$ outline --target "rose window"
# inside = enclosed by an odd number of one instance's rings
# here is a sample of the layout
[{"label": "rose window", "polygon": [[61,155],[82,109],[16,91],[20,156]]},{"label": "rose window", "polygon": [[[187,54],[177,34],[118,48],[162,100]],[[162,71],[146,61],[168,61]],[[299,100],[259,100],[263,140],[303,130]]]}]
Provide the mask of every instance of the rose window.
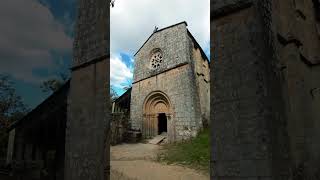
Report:
[{"label": "rose window", "polygon": [[163,61],[163,56],[161,52],[159,51],[155,52],[153,55],[152,53],[151,60],[151,67],[152,69],[156,69],[160,67],[160,65]]}]

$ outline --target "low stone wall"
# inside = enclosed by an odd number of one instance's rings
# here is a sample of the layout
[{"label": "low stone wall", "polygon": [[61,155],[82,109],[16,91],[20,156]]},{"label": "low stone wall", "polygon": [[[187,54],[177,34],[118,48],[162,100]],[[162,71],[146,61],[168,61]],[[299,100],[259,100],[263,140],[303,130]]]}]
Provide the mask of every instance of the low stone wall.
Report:
[{"label": "low stone wall", "polygon": [[126,133],[129,128],[129,115],[124,113],[112,113],[111,116],[111,135],[110,144],[113,145],[118,144],[125,141],[126,137]]}]

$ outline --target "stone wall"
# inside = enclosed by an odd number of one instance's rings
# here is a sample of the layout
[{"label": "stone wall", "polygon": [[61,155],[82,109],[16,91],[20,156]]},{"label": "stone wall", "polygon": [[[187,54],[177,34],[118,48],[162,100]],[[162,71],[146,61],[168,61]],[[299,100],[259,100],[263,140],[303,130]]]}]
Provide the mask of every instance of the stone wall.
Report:
[{"label": "stone wall", "polygon": [[276,66],[276,61],[273,55],[273,40],[270,35],[272,31],[270,24],[271,17],[270,10],[271,7],[269,1],[233,0],[229,1],[219,0],[211,1],[211,21],[212,53],[213,57],[212,66],[214,70],[211,73],[212,84],[211,89],[211,115],[212,119],[211,130],[211,149],[212,153],[211,166],[212,178],[220,180],[229,179],[254,179],[258,178],[265,179],[287,179],[289,175],[288,162],[288,144],[287,133],[285,123],[286,118],[284,107],[284,101],[282,96],[281,77]]},{"label": "stone wall", "polygon": [[115,145],[124,142],[126,137],[126,133],[129,128],[129,118],[128,114],[122,113],[113,113],[112,112],[111,117],[110,134],[111,132],[110,139],[110,145]]},{"label": "stone wall", "polygon": [[70,88],[70,94],[68,100],[68,114],[66,134],[66,155],[65,159],[66,171],[66,180],[73,180],[76,176],[80,180],[81,178],[88,179],[105,179],[104,162],[104,157],[110,155],[105,153],[105,138],[107,138],[106,131],[108,130],[106,119],[108,115],[105,111],[110,110],[106,108],[106,80],[107,64],[106,59],[72,72]]},{"label": "stone wall", "polygon": [[319,139],[320,118],[319,109],[319,59],[320,55],[319,24],[319,1],[313,1],[295,0],[291,1],[243,0],[234,0],[228,1],[216,0],[211,3],[211,31],[213,39],[212,48],[214,72],[210,72],[213,80],[211,91],[211,103],[213,120],[212,125],[212,177],[216,179],[237,179],[258,177],[268,179],[319,179],[320,146]]},{"label": "stone wall", "polygon": [[196,79],[196,85],[199,98],[201,115],[201,118],[204,126],[206,126],[209,124],[210,116],[210,66],[209,62],[204,54],[204,52],[199,48],[201,48],[195,41],[190,38],[189,37],[190,41],[192,54],[192,63],[194,67],[194,72]]},{"label": "stone wall", "polygon": [[[137,130],[142,128],[144,116],[144,104],[148,95],[149,95],[153,92],[159,91],[165,94],[168,98],[171,105],[171,115],[169,120],[168,118],[168,131],[169,141],[185,139],[196,135],[198,131],[202,127],[200,103],[196,81],[194,66],[191,62],[193,61],[192,54],[192,49],[189,49],[192,45],[187,33],[186,23],[181,23],[158,31],[152,35],[137,53],[135,57],[135,61],[134,82],[132,87],[131,100],[131,111],[130,113],[132,128]],[[160,48],[163,54],[163,62],[159,68],[155,70],[149,68],[152,49]]]},{"label": "stone wall", "polygon": [[110,110],[106,105],[110,103],[110,99],[107,95],[109,91],[109,73],[107,73],[110,67],[109,60],[109,13],[110,12],[109,1],[103,0],[79,0],[78,4],[73,53],[72,69],[70,87],[70,94],[68,98],[68,109],[66,133],[65,164],[65,180],[102,180],[109,179],[109,146]]},{"label": "stone wall", "polygon": [[[134,73],[133,82],[136,82],[144,79],[156,74],[158,74],[168,69],[170,69],[187,62],[190,62],[190,54],[188,41],[186,23],[182,23],[180,24],[160,31],[153,34],[136,54],[135,57]],[[161,67],[156,70],[152,70],[149,68],[150,62],[151,51],[156,48],[160,48],[163,52],[164,60]]]},{"label": "stone wall", "polygon": [[166,94],[169,98],[174,112],[172,119],[172,137],[168,137],[173,141],[176,140],[180,140],[188,137],[189,131],[191,130],[194,137],[201,124],[199,114],[196,114],[195,109],[199,107],[195,101],[193,96],[196,96],[196,90],[194,87],[193,81],[189,80],[194,77],[194,75],[190,65],[187,64],[171,70],[160,74],[156,76],[147,79],[134,84],[133,83],[133,87],[131,97],[131,117],[132,125],[133,129],[142,129],[143,111],[143,106],[147,96],[152,92],[157,91],[161,91]]},{"label": "stone wall", "polygon": [[320,32],[319,26],[320,22],[316,15],[319,14],[319,1],[305,1],[295,0],[293,1],[273,1],[273,21],[272,26],[274,30],[273,35],[275,43],[275,55],[282,73],[283,79],[284,96],[286,100],[286,105],[288,117],[287,126],[290,139],[290,156],[292,160],[291,168],[295,179],[320,179],[320,170],[319,166],[320,160],[320,97],[320,79]]},{"label": "stone wall", "polygon": [[106,33],[109,31],[108,24],[109,17],[107,17],[109,9],[110,8],[108,3],[109,1],[100,0],[88,1],[82,0],[78,0],[77,7],[78,5],[77,14],[78,18],[76,22],[74,42],[73,45],[73,67],[84,65],[91,62],[93,60],[101,58],[101,56],[106,55],[109,53],[106,48],[109,46],[109,33]]}]

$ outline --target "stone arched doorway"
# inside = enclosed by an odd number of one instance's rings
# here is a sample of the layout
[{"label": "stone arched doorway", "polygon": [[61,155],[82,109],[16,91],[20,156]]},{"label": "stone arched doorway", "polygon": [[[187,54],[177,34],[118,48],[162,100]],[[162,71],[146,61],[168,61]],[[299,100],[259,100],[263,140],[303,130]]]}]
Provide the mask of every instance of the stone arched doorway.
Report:
[{"label": "stone arched doorway", "polygon": [[158,91],[154,92],[153,92],[147,96],[144,102],[143,111],[142,132],[143,137],[146,138],[150,138],[160,134],[167,133],[169,141],[173,136],[174,138],[174,127],[172,123],[173,108],[171,104],[170,100],[166,94],[162,92]]}]

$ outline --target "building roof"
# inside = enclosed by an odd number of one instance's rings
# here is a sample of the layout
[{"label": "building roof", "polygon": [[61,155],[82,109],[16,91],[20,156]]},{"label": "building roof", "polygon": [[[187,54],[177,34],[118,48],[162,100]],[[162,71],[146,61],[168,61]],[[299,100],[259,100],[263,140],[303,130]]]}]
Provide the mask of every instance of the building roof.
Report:
[{"label": "building roof", "polygon": [[115,102],[116,103],[120,101],[124,98],[131,93],[132,88],[131,86],[128,90],[116,99],[112,102]]},{"label": "building roof", "polygon": [[192,40],[194,44],[195,47],[200,49],[200,52],[203,59],[208,61],[209,69],[210,67],[210,62],[208,58],[201,47],[193,36],[189,30],[187,30],[187,32],[189,36]]},{"label": "building roof", "polygon": [[186,22],[184,21],[181,22],[173,25],[171,25],[166,27],[159,30],[157,30],[151,34],[148,38],[138,50],[134,55],[135,56],[142,48],[154,34],[162,31],[169,28],[182,24],[186,24],[184,25],[188,26]]},{"label": "building roof", "polygon": [[[184,21],[177,23],[166,27],[159,30],[157,30],[151,34],[148,38],[138,50],[134,55],[135,57],[136,55],[143,47],[154,34],[160,32],[164,30],[181,24],[185,24],[187,26],[189,25]],[[196,48],[199,48],[203,59],[208,61],[209,66],[210,68],[210,62],[203,50],[199,44],[188,29],[187,28],[187,33],[192,40]]]},{"label": "building roof", "polygon": [[[39,114],[43,113],[44,109],[46,109],[46,107],[51,105],[58,106],[64,103],[66,103],[67,93],[69,89],[70,85],[70,80],[68,80],[63,86],[53,93],[46,99],[40,104],[38,106],[28,113],[22,118],[14,122],[9,126],[8,131],[12,130],[13,129],[23,122],[27,121],[35,117],[39,116]],[[58,97],[62,97],[63,98],[58,98]]]}]

